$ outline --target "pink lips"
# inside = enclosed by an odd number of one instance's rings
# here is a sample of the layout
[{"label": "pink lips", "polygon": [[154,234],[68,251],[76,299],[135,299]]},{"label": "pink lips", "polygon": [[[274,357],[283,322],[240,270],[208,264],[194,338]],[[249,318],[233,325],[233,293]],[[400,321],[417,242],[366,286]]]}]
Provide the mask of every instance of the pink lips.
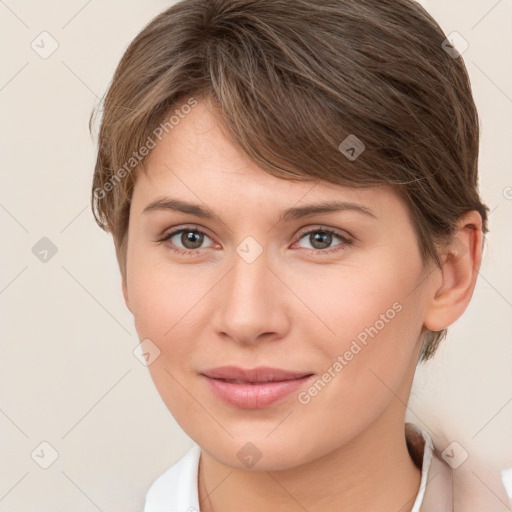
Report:
[{"label": "pink lips", "polygon": [[231,405],[242,408],[257,409],[268,406],[302,387],[306,381],[309,381],[313,374],[309,372],[295,372],[276,368],[262,367],[251,369],[244,369],[232,366],[225,366],[207,370],[200,373],[206,379],[215,395]]}]

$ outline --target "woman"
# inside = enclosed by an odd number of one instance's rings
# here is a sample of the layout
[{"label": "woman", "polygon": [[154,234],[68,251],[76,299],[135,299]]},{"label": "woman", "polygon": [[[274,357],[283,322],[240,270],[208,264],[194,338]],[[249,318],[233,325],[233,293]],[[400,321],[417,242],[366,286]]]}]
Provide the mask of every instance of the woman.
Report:
[{"label": "woman", "polygon": [[471,299],[480,266],[488,209],[477,194],[478,118],[463,60],[434,20],[414,1],[283,0],[187,0],[172,6],[147,25],[125,51],[105,99],[91,202],[99,225],[113,234],[126,304],[133,314],[143,356],[164,403],[196,446],[152,484],[144,511],[183,510],[207,512],[300,510],[347,511],[510,511],[503,487],[493,473],[474,464],[461,444],[434,446],[429,432],[404,420],[416,365],[431,358],[450,325],[461,316]]}]

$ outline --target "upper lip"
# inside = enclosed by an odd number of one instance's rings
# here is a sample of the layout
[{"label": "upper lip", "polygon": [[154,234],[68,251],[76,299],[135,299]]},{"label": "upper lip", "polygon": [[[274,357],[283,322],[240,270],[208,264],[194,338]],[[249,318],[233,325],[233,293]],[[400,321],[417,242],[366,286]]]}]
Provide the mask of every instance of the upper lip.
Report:
[{"label": "upper lip", "polygon": [[266,382],[291,380],[300,378],[311,375],[311,372],[292,371],[283,369],[267,367],[259,367],[251,369],[245,369],[233,366],[224,366],[206,370],[200,373],[210,378],[230,380],[237,380],[247,382]]}]

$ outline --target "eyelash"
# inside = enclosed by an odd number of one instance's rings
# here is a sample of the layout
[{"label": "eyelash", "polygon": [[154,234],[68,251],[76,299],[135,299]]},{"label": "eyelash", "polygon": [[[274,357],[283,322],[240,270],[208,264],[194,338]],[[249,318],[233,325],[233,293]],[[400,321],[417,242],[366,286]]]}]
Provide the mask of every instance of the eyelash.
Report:
[{"label": "eyelash", "polygon": [[[346,250],[347,246],[353,245],[353,241],[334,230],[329,228],[317,228],[307,231],[301,232],[299,236],[299,240],[312,233],[320,232],[321,233],[326,233],[337,238],[342,242],[332,248],[322,249],[306,249],[323,255]],[[155,241],[159,243],[164,243],[168,241],[178,234],[185,232],[192,232],[200,234],[210,238],[207,233],[200,229],[195,227],[184,227],[170,233]],[[182,255],[189,255],[193,256],[202,251],[199,249],[182,249],[169,245],[170,249],[177,254]]]}]

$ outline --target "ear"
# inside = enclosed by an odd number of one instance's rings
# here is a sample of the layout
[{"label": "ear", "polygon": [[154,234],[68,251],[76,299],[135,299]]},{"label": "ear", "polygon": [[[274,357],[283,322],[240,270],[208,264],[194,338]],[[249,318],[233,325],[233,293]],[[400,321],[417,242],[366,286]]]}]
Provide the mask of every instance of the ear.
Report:
[{"label": "ear", "polygon": [[442,266],[440,270],[442,279],[441,285],[435,284],[425,312],[424,325],[429,331],[440,331],[455,322],[465,311],[471,299],[479,272],[481,262],[483,237],[481,215],[476,211],[470,211],[461,217],[458,224],[458,228],[451,243],[441,248],[441,256]]}]

